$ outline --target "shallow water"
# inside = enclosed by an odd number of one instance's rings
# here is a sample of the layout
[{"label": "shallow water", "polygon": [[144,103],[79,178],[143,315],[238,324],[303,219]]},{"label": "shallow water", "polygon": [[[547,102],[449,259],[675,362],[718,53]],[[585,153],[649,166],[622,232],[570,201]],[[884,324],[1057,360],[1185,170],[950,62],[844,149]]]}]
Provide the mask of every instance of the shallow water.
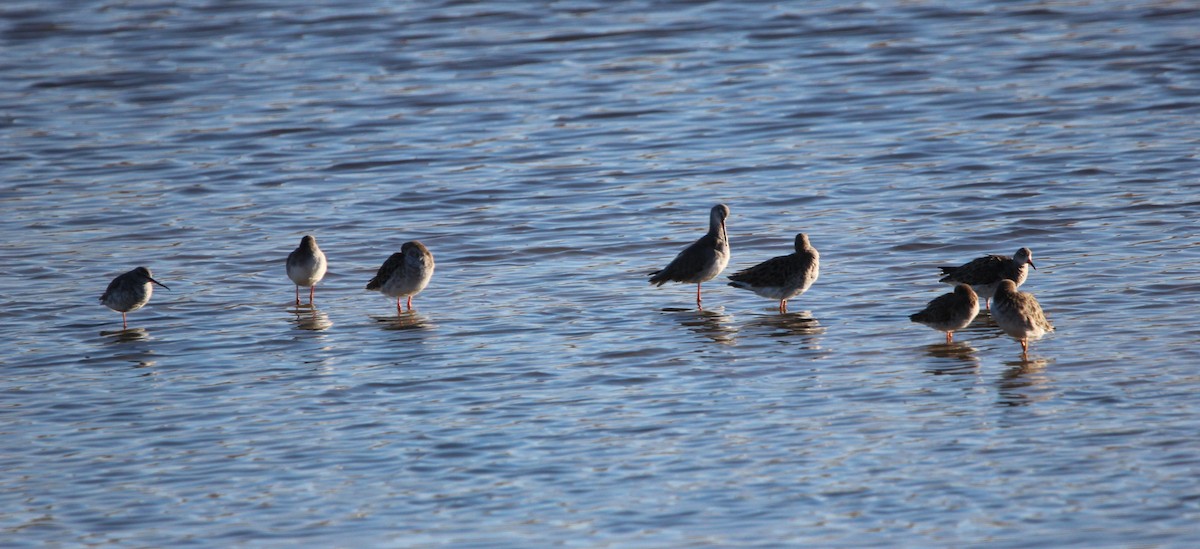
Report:
[{"label": "shallow water", "polygon": [[[10,547],[47,545],[722,546],[834,545],[1187,546],[1200,542],[1199,397],[1197,218],[1200,214],[1198,9],[1176,2],[884,3],[459,2],[330,2],[311,7],[261,2],[9,2],[0,7],[0,212],[6,345],[0,351],[0,541]],[[1035,293],[1058,328],[1021,359],[1020,348],[983,314],[951,344],[906,317],[943,291],[935,267],[1031,246],[1038,269],[1021,289]],[[699,312],[689,285],[648,286],[644,278],[701,233],[716,202],[730,205],[731,271],[789,252],[794,233],[807,232],[822,255],[821,279],[782,316],[771,301],[710,281]],[[363,287],[386,257],[408,240],[421,239],[437,257],[436,277],[409,314]],[[139,264],[168,285],[120,331],[119,316],[95,302],[111,278]],[[282,261],[304,234],[315,234],[331,263],[312,308],[295,306]]]}]

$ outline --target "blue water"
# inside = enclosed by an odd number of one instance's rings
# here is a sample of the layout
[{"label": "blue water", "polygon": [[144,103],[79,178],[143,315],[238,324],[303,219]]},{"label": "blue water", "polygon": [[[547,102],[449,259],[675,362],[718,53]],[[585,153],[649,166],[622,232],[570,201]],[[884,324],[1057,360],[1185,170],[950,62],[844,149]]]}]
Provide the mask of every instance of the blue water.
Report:
[{"label": "blue water", "polygon": [[[1200,542],[1200,360],[1199,297],[1200,8],[1180,2],[804,2],[322,2],[306,7],[279,1],[15,2],[0,5],[0,286],[6,343],[0,355],[0,545],[23,546],[444,546],[467,547],[941,546],[1193,546]],[[1032,345],[1029,358],[983,314],[952,343],[906,317],[951,287],[937,283],[938,267],[1029,246],[1038,266],[1022,289],[1036,295],[1058,330]],[[802,230],[822,253],[821,279],[782,316],[772,302],[712,280],[699,312],[690,285],[648,286],[645,278],[705,230],[710,206],[728,203],[733,256],[726,274],[786,252]],[[435,277],[410,314],[364,286],[385,258],[410,239],[423,241],[438,259]],[[283,260],[305,234],[316,234],[331,263],[312,308],[295,306]],[[96,303],[109,280],[139,264],[167,286],[121,330],[119,315]]]}]

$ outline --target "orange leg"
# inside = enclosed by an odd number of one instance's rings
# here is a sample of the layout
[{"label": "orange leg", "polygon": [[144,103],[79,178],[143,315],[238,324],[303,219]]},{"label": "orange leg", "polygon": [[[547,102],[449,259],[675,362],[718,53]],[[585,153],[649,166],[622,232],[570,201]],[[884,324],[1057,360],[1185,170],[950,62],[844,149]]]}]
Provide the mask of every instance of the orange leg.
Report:
[{"label": "orange leg", "polygon": [[401,302],[400,297],[397,297],[396,305],[398,313],[402,312]]},{"label": "orange leg", "polygon": [[310,287],[310,300],[309,302],[310,306],[314,304],[313,303],[315,292],[315,283],[314,285]]},{"label": "orange leg", "polygon": [[787,313],[787,300],[785,299],[780,301],[780,305],[779,307],[780,313]]},{"label": "orange leg", "polygon": [[701,283],[698,283],[697,286],[696,300],[698,309],[702,310],[701,287]]},{"label": "orange leg", "polygon": [[1022,357],[1027,357],[1028,345],[1028,340],[1026,339],[1021,339],[1020,342],[1022,349]]},{"label": "orange leg", "polygon": [[122,316],[123,330],[127,329],[126,314],[125,312],[121,312]]},{"label": "orange leg", "polygon": [[946,344],[951,344],[953,340],[953,332],[946,332]]},{"label": "orange leg", "polygon": [[407,310],[411,311],[412,309],[412,296],[410,295],[407,300]]}]

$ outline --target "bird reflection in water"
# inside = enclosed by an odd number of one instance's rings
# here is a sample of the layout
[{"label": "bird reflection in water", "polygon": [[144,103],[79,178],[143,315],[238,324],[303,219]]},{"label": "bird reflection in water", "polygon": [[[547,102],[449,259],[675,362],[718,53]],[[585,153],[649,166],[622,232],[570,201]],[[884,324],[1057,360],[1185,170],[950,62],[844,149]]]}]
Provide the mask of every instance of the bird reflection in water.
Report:
[{"label": "bird reflection in water", "polygon": [[960,375],[977,373],[980,361],[976,354],[978,350],[966,341],[954,341],[950,343],[941,343],[931,344],[924,347],[926,354],[935,359],[936,366],[929,368],[925,372],[935,375]]},{"label": "bird reflection in water", "polygon": [[316,308],[309,305],[302,305],[291,310],[295,315],[293,322],[298,330],[321,331],[330,328],[333,324],[326,313]]},{"label": "bird reflection in water", "polygon": [[757,328],[762,327],[768,336],[779,338],[780,343],[789,344],[799,341],[805,349],[819,349],[820,335],[824,334],[825,329],[809,311],[801,311],[757,316],[748,324]]},{"label": "bird reflection in water", "polygon": [[395,315],[389,315],[385,316],[377,315],[371,315],[371,318],[379,323],[386,330],[419,330],[431,327],[428,317],[419,313],[415,310],[408,310]]},{"label": "bird reflection in water", "polygon": [[128,329],[112,331],[101,331],[99,336],[110,338],[110,342],[115,343],[149,340],[149,332],[143,328]]},{"label": "bird reflection in water", "polygon": [[1002,375],[998,382],[999,404],[1003,406],[1023,406],[1047,400],[1053,396],[1051,391],[1040,387],[1047,384],[1051,379],[1043,373],[1045,369],[1052,361],[1047,359],[1037,359],[1035,360],[1021,360],[1004,362],[1009,368]]},{"label": "bird reflection in water", "polygon": [[664,308],[662,312],[669,313],[683,326],[695,333],[705,337],[717,343],[731,345],[736,343],[736,336],[737,330],[731,326],[732,317],[723,313],[713,310],[670,308]]}]

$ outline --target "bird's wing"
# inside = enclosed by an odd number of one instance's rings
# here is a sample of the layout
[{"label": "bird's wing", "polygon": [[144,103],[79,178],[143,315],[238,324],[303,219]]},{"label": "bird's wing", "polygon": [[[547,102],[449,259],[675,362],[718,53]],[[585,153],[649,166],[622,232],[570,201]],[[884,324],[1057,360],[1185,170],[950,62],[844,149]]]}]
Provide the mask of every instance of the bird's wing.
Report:
[{"label": "bird's wing", "polygon": [[402,268],[404,261],[404,254],[400,253],[394,253],[387,259],[379,269],[374,277],[367,283],[366,290],[379,290],[383,285],[392,275],[396,271]]}]

